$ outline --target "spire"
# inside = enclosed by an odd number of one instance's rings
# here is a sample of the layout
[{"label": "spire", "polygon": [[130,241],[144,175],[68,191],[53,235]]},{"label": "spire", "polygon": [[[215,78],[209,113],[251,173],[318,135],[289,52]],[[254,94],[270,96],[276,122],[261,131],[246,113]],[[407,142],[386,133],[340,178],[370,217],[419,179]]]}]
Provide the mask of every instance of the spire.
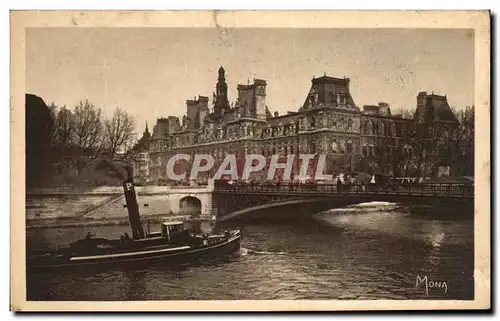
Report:
[{"label": "spire", "polygon": [[145,133],[149,133],[147,120],[146,123]]},{"label": "spire", "polygon": [[230,109],[227,92],[227,85],[225,77],[225,69],[221,66],[218,71],[218,81],[216,85],[216,92],[214,96],[214,112],[218,117],[223,115],[223,110]]},{"label": "spire", "polygon": [[219,76],[218,79],[220,81],[225,81],[225,71],[223,67],[221,66],[218,71]]}]

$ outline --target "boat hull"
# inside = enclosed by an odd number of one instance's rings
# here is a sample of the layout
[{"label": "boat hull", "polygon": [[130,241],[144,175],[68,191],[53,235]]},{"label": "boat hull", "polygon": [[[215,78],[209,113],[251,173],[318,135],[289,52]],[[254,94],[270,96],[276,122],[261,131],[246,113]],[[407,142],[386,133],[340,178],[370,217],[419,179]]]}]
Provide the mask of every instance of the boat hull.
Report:
[{"label": "boat hull", "polygon": [[88,255],[64,257],[47,259],[33,259],[27,261],[27,270],[68,269],[85,268],[89,267],[93,268],[129,265],[127,266],[148,265],[156,262],[173,263],[177,263],[202,259],[216,258],[236,252],[240,249],[241,236],[239,231],[233,233],[228,237],[216,242],[209,244],[196,246],[182,245],[176,246],[144,248],[139,250],[116,253],[111,253],[96,255]]}]

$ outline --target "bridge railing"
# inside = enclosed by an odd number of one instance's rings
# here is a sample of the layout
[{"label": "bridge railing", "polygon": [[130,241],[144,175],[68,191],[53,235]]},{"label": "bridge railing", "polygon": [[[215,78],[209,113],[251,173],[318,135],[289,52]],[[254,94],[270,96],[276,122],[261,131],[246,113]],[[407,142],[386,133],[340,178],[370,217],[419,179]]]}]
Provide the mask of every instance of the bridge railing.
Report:
[{"label": "bridge railing", "polygon": [[219,186],[215,188],[215,192],[248,193],[261,193],[265,194],[270,193],[305,194],[339,194],[380,195],[420,196],[426,196],[462,198],[474,198],[474,184],[454,184],[427,184],[405,185],[380,185],[376,184],[362,185],[311,184],[294,185],[290,184],[274,185],[270,184],[246,185]]}]

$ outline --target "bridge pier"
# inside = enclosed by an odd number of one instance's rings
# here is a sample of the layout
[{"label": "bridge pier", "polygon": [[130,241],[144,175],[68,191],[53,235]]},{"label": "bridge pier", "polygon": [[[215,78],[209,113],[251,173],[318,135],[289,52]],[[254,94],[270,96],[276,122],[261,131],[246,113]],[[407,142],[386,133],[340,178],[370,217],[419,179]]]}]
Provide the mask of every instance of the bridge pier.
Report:
[{"label": "bridge pier", "polygon": [[167,187],[164,194],[166,197],[166,201],[171,214],[180,215],[186,214],[187,215],[193,215],[200,219],[205,220],[212,219],[215,214],[214,210],[213,193],[213,186],[175,186],[173,187]]}]

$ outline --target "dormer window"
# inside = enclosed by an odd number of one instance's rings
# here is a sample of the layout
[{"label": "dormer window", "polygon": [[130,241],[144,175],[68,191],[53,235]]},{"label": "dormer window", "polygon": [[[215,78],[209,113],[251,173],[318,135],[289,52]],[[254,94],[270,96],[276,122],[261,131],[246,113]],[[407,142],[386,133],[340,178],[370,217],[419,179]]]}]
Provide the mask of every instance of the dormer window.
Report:
[{"label": "dormer window", "polygon": [[315,128],[316,126],[315,117],[311,117],[310,122],[310,124],[311,128]]}]

